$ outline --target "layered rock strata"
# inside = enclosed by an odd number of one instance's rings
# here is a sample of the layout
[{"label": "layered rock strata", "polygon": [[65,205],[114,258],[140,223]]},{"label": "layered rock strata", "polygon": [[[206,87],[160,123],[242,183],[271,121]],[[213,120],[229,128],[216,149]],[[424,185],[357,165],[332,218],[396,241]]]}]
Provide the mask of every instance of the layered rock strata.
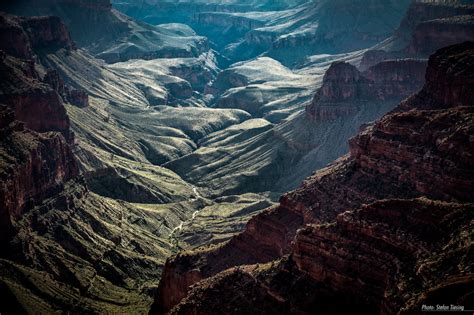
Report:
[{"label": "layered rock strata", "polygon": [[[270,299],[269,306],[283,302],[282,313],[303,312],[316,309],[327,310],[326,302],[338,298],[336,311],[354,309],[371,313],[392,313],[401,309],[409,312],[438,292],[453,288],[446,301],[463,303],[469,301],[469,286],[473,282],[472,269],[468,257],[471,245],[466,240],[472,237],[473,169],[473,143],[472,136],[474,121],[472,93],[468,87],[474,83],[474,43],[465,43],[440,50],[430,58],[424,88],[373,125],[369,126],[351,141],[351,154],[309,178],[296,190],[283,196],[278,207],[267,211],[252,219],[244,232],[222,246],[181,254],[167,262],[152,313],[174,312],[200,314],[205,311],[199,306],[214,302],[215,307],[234,306],[234,311],[245,311],[247,292],[240,292],[235,282],[242,278],[243,291],[250,276],[254,279],[253,292],[260,292],[256,298]],[[268,262],[286,255],[291,254],[279,263],[234,269],[231,276],[222,273],[203,282],[196,282],[234,266]],[[220,302],[215,297],[216,288],[236,287],[235,300]],[[311,289],[304,297],[294,295],[295,289],[300,291]],[[243,271],[249,276],[238,276]],[[297,232],[305,224],[309,225]]]},{"label": "layered rock strata", "polygon": [[436,50],[446,46],[474,40],[473,25],[474,5],[470,4],[461,4],[463,1],[414,1],[410,6],[398,28],[387,45],[383,45],[378,49],[365,52],[360,63],[360,70],[364,71],[379,62],[390,59],[397,59],[411,57],[426,57],[435,52]]},{"label": "layered rock strata", "polygon": [[332,120],[342,116],[353,115],[359,111],[362,106],[370,106],[369,103],[391,101],[395,103],[421,88],[424,81],[424,76],[426,65],[425,60],[407,59],[400,60],[389,60],[383,61],[371,67],[364,72],[360,72],[355,66],[345,62],[337,62],[332,64],[325,74],[322,86],[318,91],[310,104],[306,108],[306,112],[311,119],[318,120]]},{"label": "layered rock strata", "polygon": [[72,152],[62,135],[56,132],[39,133],[26,129],[23,123],[15,120],[14,112],[3,104],[0,109],[0,132],[1,136],[0,145],[0,160],[1,164],[0,181],[0,199],[2,224],[10,225],[12,219],[21,216],[23,212],[39,203],[44,199],[51,196],[61,190],[63,183],[78,176],[79,171]]}]

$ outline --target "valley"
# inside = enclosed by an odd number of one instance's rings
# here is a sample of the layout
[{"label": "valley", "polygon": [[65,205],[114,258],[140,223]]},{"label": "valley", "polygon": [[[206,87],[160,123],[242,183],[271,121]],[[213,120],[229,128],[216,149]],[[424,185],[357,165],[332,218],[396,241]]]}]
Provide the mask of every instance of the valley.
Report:
[{"label": "valley", "polygon": [[[472,222],[472,136],[472,93],[463,87],[472,83],[474,24],[474,5],[468,1],[395,1],[369,0],[365,6],[353,0],[321,1],[282,0],[278,1],[249,0],[241,1],[22,0],[0,3],[0,138],[0,246],[0,293],[11,301],[1,308],[0,313],[109,313],[130,314],[195,313],[234,313],[232,307],[251,313],[250,295],[261,302],[262,312],[308,313],[313,306],[324,312],[338,298],[342,298],[338,311],[354,307],[372,314],[414,310],[423,300],[423,295],[449,284],[428,279],[421,285],[413,280],[410,262],[403,265],[400,278],[388,261],[407,258],[420,269],[431,267],[455,285],[473,282],[466,242]],[[430,249],[442,258],[417,258],[440,222],[449,226],[443,233],[452,235],[454,242],[439,238]],[[351,252],[360,253],[360,265],[382,262],[385,267],[369,272],[344,263],[353,258]],[[410,222],[395,232],[386,227],[387,215]],[[453,253],[461,253],[457,271],[442,269]],[[290,292],[311,289],[313,295],[303,303]],[[216,291],[234,295],[225,306]],[[412,222],[420,222],[426,234],[418,234]],[[355,294],[358,285],[368,296]],[[383,285],[403,289],[388,292]],[[388,239],[393,253],[380,239]]]}]

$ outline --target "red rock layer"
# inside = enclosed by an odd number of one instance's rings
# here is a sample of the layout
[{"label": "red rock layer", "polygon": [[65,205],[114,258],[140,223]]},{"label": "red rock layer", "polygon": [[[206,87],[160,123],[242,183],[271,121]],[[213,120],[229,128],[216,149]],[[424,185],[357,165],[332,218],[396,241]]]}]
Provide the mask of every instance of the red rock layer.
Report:
[{"label": "red rock layer", "polygon": [[364,71],[379,62],[390,59],[397,59],[417,56],[426,57],[433,53],[438,49],[446,46],[474,40],[473,31],[473,25],[474,5],[462,5],[456,4],[456,1],[449,2],[449,1],[428,2],[414,1],[410,6],[398,29],[394,32],[392,46],[391,48],[389,44],[389,51],[381,50],[368,50],[364,54],[360,64],[360,69]]},{"label": "red rock layer", "polygon": [[[216,299],[216,284],[207,289],[205,285],[197,284],[188,296],[189,286],[196,280],[208,277],[233,266],[269,261],[290,253],[288,264],[296,263],[292,270],[284,270],[286,281],[276,281],[283,271],[276,267],[264,272],[259,285],[268,289],[268,294],[286,302],[287,309],[282,308],[282,312],[303,312],[311,310],[304,308],[317,305],[316,309],[324,309],[325,300],[332,301],[339,296],[344,303],[332,303],[341,309],[355,307],[368,313],[392,313],[397,307],[415,305],[423,300],[424,294],[441,286],[441,281],[457,277],[461,283],[469,283],[469,242],[465,241],[472,237],[472,228],[474,169],[474,115],[472,93],[467,87],[472,86],[474,69],[474,43],[465,43],[443,49],[430,58],[426,84],[421,91],[351,141],[351,154],[306,180],[300,188],[282,197],[279,206],[253,218],[244,232],[225,244],[218,247],[179,255],[167,263],[152,313],[165,313],[184,296],[185,313],[202,314],[200,306]],[[461,301],[466,292],[460,289],[459,294],[452,294],[453,301]],[[292,241],[297,229],[304,224],[311,224],[297,235],[294,245]],[[195,301],[194,296],[201,289],[205,290],[199,296],[210,301]],[[411,198],[420,196],[447,201],[451,203]],[[240,299],[230,302],[239,312]],[[296,287],[304,297],[299,297],[292,293]],[[304,288],[313,290],[306,294]],[[183,310],[180,305],[174,311]]]},{"label": "red rock layer", "polygon": [[327,71],[324,77],[322,86],[315,96],[312,102],[306,109],[308,116],[315,120],[332,120],[342,116],[353,115],[359,111],[362,106],[370,106],[370,102],[379,102],[392,101],[395,103],[419,89],[423,85],[426,65],[423,60],[403,59],[405,60],[397,60],[383,61],[371,67],[366,71],[362,73],[354,66],[344,62],[333,63]]},{"label": "red rock layer", "polygon": [[426,55],[438,49],[446,46],[471,40],[474,40],[474,15],[468,15],[466,16],[458,16],[442,19],[432,20],[421,23],[417,26],[414,32],[410,43],[406,49],[408,54],[419,55]]},{"label": "red rock layer", "polygon": [[41,17],[37,17],[23,18],[21,21],[22,26],[28,35],[33,50],[38,49],[57,49],[62,48],[71,49],[76,48],[65,25],[58,16],[43,16]]},{"label": "red rock layer", "polygon": [[[465,251],[470,248],[462,243],[472,236],[472,229],[469,233],[469,225],[472,224],[474,204],[466,205],[436,202],[425,199],[414,200],[387,200],[364,206],[359,210],[346,212],[338,216],[335,224],[324,226],[308,226],[297,234],[292,257],[299,269],[309,275],[314,281],[326,284],[334,290],[355,297],[368,304],[374,305],[378,312],[386,314],[393,314],[403,308],[405,304],[425,290],[443,283],[455,274],[466,277],[469,272],[468,256]],[[444,297],[439,303],[463,301],[447,301]],[[457,270],[449,270],[452,266]]]},{"label": "red rock layer", "polygon": [[73,49],[75,46],[65,25],[58,17],[49,16],[25,18],[8,15],[0,13],[0,48],[8,54],[24,59],[30,59],[34,57],[34,50],[43,49],[55,50],[60,48]]},{"label": "red rock layer", "polygon": [[[2,78],[0,85],[0,101],[13,109],[17,119],[25,123],[25,127],[39,132],[54,131],[60,131],[69,143],[73,143],[73,134],[69,128],[70,123],[61,96],[65,97],[64,83],[55,70],[47,71],[43,83],[35,67],[35,62],[38,58],[34,53],[62,49],[73,49],[74,45],[64,24],[56,17],[43,17],[23,18],[4,14],[0,14],[0,38],[5,41],[0,41],[0,47],[4,49],[0,56],[0,71]],[[73,95],[72,99],[78,99],[83,102],[84,95]]]},{"label": "red rock layer", "polygon": [[276,306],[279,314],[343,314],[349,312],[364,314],[376,314],[419,313],[422,303],[427,303],[427,295],[434,305],[441,302],[469,306],[469,299],[473,296],[470,287],[474,280],[470,270],[468,241],[474,234],[468,227],[472,225],[474,205],[439,202],[422,198],[405,200],[383,200],[339,215],[334,224],[310,225],[298,232],[291,255],[269,264],[238,267],[220,273],[193,286],[185,298],[171,310],[170,314],[194,314],[221,313],[230,314],[273,313]]},{"label": "red rock layer", "polygon": [[[441,19],[455,16],[466,15],[474,15],[474,6],[470,5],[459,5],[454,2],[450,3],[439,3],[419,1],[414,1],[410,6],[406,14],[399,27],[395,33],[395,37],[400,37],[410,39],[414,30],[416,29],[417,25],[423,22],[437,19]],[[434,52],[433,50],[428,53]]]},{"label": "red rock layer", "polygon": [[425,80],[426,62],[425,60],[406,59],[400,59],[398,60],[387,60],[376,64],[363,73],[363,75],[372,82],[368,88],[372,94],[372,98],[382,101],[394,99],[401,99],[406,97],[419,90],[422,86]]},{"label": "red rock layer", "polygon": [[38,75],[31,64],[23,60],[8,56],[0,61],[0,72],[3,78],[0,84],[0,102],[4,103],[14,110],[16,118],[25,123],[25,127],[38,132],[57,131],[61,132],[67,141],[72,143],[73,139],[73,133],[69,130],[70,122],[65,109],[61,98],[57,92],[49,86],[43,83],[37,79]]},{"label": "red rock layer", "polygon": [[0,200],[1,224],[9,226],[12,218],[20,216],[25,210],[57,192],[65,182],[78,176],[79,171],[72,152],[61,134],[53,132],[39,134],[24,128],[23,124],[15,120],[13,111],[2,104],[0,111]]},{"label": "red rock layer", "polygon": [[74,136],[70,129],[70,122],[60,94],[64,91],[64,84],[57,74],[48,71],[45,77],[46,83],[42,82],[36,68],[36,52],[42,50],[72,49],[74,46],[64,25],[58,18],[52,17],[22,18],[0,14],[0,34],[2,50],[0,54],[0,102],[7,106],[2,105],[0,123],[0,208],[1,224],[5,226],[5,232],[0,237],[4,241],[12,234],[11,220],[18,218],[24,211],[61,190],[64,183],[78,176],[78,169],[69,144],[73,144]]},{"label": "red rock layer", "polygon": [[30,44],[28,35],[23,29],[20,24],[20,20],[9,15],[0,14],[0,49],[12,55],[17,56],[20,58],[29,59],[33,57],[33,53],[32,48]]}]

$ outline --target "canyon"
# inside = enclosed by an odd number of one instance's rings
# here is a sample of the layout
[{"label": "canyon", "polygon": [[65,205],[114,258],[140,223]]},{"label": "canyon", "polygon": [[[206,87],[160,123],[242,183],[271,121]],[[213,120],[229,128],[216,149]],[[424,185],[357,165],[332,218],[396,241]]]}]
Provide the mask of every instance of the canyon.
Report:
[{"label": "canyon", "polygon": [[9,302],[0,304],[0,313],[131,313],[135,314],[310,313],[316,311],[332,314],[350,311],[374,314],[416,314],[423,304],[439,302],[470,306],[473,279],[471,249],[474,178],[472,160],[474,45],[473,5],[468,1],[351,1],[250,0],[236,1],[21,0],[0,3],[0,246],[0,292]]},{"label": "canyon", "polygon": [[[453,303],[466,303],[472,295],[469,285],[472,281],[469,245],[463,241],[472,237],[472,175],[468,174],[471,169],[472,141],[468,140],[472,131],[472,92],[453,81],[472,82],[473,43],[467,43],[440,50],[430,58],[425,84],[422,90],[401,103],[396,109],[351,139],[351,149],[349,154],[306,180],[298,189],[281,197],[279,206],[256,216],[247,225],[245,231],[220,246],[183,253],[167,262],[155,304],[155,313],[205,313],[208,309],[231,311],[240,304],[239,310],[252,312],[253,304],[246,299],[263,300],[268,309],[277,308],[283,313],[305,313],[315,309],[337,313],[350,310],[372,313],[414,312],[435,291],[456,288],[446,299]],[[314,288],[303,304],[295,293],[308,286]],[[220,291],[232,295],[233,299],[221,300]],[[463,90],[451,94],[455,86]]]}]

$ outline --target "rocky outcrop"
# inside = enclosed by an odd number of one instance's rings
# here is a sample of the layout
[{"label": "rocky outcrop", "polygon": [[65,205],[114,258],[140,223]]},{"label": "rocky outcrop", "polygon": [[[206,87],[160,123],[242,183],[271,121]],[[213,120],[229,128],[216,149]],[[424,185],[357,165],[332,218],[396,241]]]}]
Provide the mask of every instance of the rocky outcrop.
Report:
[{"label": "rocky outcrop", "polygon": [[57,92],[61,96],[63,100],[82,108],[89,106],[89,97],[85,90],[81,89],[76,89],[66,85],[56,69],[48,69],[42,81],[47,84]]},{"label": "rocky outcrop", "polygon": [[311,119],[318,120],[332,120],[342,116],[353,115],[358,112],[361,106],[370,106],[369,103],[374,102],[381,102],[392,101],[395,103],[414,92],[421,87],[424,81],[424,75],[426,64],[424,60],[419,60],[408,59],[404,60],[397,60],[383,61],[371,67],[366,71],[362,73],[353,65],[343,62],[333,63],[325,74],[322,86],[318,91],[313,99],[312,103],[306,107],[306,112]]},{"label": "rocky outcrop", "polygon": [[466,15],[464,16],[457,16],[448,18],[432,20],[421,23],[417,25],[413,33],[411,41],[406,49],[408,54],[417,55],[427,55],[442,47],[466,41],[470,41],[474,40],[474,15]]},{"label": "rocky outcrop", "polygon": [[474,103],[474,93],[470,87],[474,81],[474,75],[472,71],[472,61],[468,53],[472,53],[473,47],[473,42],[468,42],[442,49],[430,57],[426,74],[426,83],[423,89],[405,102],[401,104],[401,108],[433,109],[445,109],[453,107],[470,106]]},{"label": "rocky outcrop", "polygon": [[75,45],[72,40],[66,27],[59,17],[53,16],[47,16],[43,17],[38,17],[24,18],[21,23],[23,28],[28,35],[30,43],[34,51],[35,50],[40,49],[55,50],[61,48],[74,49]]},{"label": "rocky outcrop", "polygon": [[32,48],[30,44],[28,35],[21,26],[19,18],[15,18],[9,15],[4,14],[0,14],[0,49],[9,54],[20,57],[18,58],[30,59],[33,57],[33,53]]},{"label": "rocky outcrop", "polygon": [[66,90],[67,100],[73,105],[83,108],[89,106],[89,96],[85,90],[81,89],[77,89],[68,87]]},{"label": "rocky outcrop", "polygon": [[[19,59],[9,56],[0,62],[0,69],[3,79],[0,86],[0,101],[7,105],[14,110],[17,119],[25,123],[25,127],[38,132],[56,131],[61,132],[67,141],[72,143],[74,138],[72,133],[69,128],[70,122],[65,109],[61,98],[57,91],[37,79],[38,75],[30,63],[26,63]],[[35,115],[30,114],[35,112]]]},{"label": "rocky outcrop", "polygon": [[34,51],[42,49],[55,50],[62,48],[71,49],[76,48],[65,25],[58,17],[48,16],[28,18],[18,17],[0,13],[0,48],[9,54],[25,59],[32,59],[34,56]]},{"label": "rocky outcrop", "polygon": [[426,60],[420,59],[399,59],[395,60],[387,60],[379,63],[371,67],[361,74],[370,81],[369,92],[371,94],[371,98],[378,101],[395,100],[399,100],[404,98],[419,90],[422,86],[425,80]]},{"label": "rocky outcrop", "polygon": [[14,110],[16,118],[25,123],[25,127],[38,132],[57,131],[62,133],[64,137],[69,143],[73,142],[74,136],[70,129],[70,122],[63,104],[63,99],[67,98],[64,82],[56,70],[51,69],[47,71],[42,81],[36,67],[37,53],[60,49],[72,50],[74,46],[64,25],[58,18],[50,17],[23,18],[3,14],[0,17],[0,37],[8,39],[13,29],[16,33],[25,35],[19,37],[17,42],[6,41],[4,55],[0,61],[0,71],[2,78],[0,85],[0,101]]},{"label": "rocky outcrop", "polygon": [[65,85],[63,80],[56,69],[48,69],[45,74],[43,80],[43,82],[47,84],[61,96],[64,97],[65,95]]},{"label": "rocky outcrop", "polygon": [[[457,4],[458,1],[413,1],[410,5],[407,12],[404,17],[394,35],[396,39],[401,40],[406,43],[411,39],[413,33],[419,24],[426,21],[448,18],[453,16],[470,15],[474,14],[474,6]],[[433,50],[428,53],[434,52]]]},{"label": "rocky outcrop", "polygon": [[307,114],[314,119],[328,120],[336,118],[340,116],[354,114],[357,110],[357,103],[368,99],[368,92],[367,88],[369,84],[368,80],[362,76],[356,67],[344,62],[338,62],[332,64],[325,74],[322,87],[319,89],[312,102],[306,109]]},{"label": "rocky outcrop", "polygon": [[60,133],[45,133],[41,134],[25,129],[23,124],[15,119],[14,112],[4,104],[0,108],[0,132],[2,136],[0,142],[0,199],[2,224],[9,224],[13,218],[17,218],[29,208],[58,192],[65,182],[78,176],[79,171],[72,153],[68,145]]},{"label": "rocky outcrop", "polygon": [[70,123],[60,95],[64,94],[64,83],[56,71],[48,71],[42,82],[36,69],[37,51],[55,51],[59,49],[73,50],[74,46],[64,25],[57,17],[24,18],[0,14],[0,32],[2,51],[0,61],[0,71],[2,78],[0,85],[0,102],[4,103],[1,108],[0,175],[1,179],[0,192],[1,224],[5,226],[1,236],[3,242],[13,235],[12,221],[18,219],[27,210],[61,190],[64,183],[78,176],[78,169],[69,145],[73,143],[74,136],[70,129]]},{"label": "rocky outcrop", "polygon": [[[10,1],[0,4],[0,10],[13,14],[30,16],[43,15],[59,16],[54,18],[34,18],[29,22],[33,27],[38,20],[48,19],[53,27],[60,17],[66,24],[74,40],[80,47],[85,48],[92,54],[111,63],[133,59],[144,59],[190,57],[196,57],[209,49],[207,39],[194,34],[183,34],[179,31],[164,27],[151,25],[135,21],[113,9],[110,0],[97,1],[81,0],[23,0],[18,2]],[[39,29],[43,39],[54,38],[62,38],[64,27],[58,24],[53,28],[45,28],[43,23]]]},{"label": "rocky outcrop", "polygon": [[[252,313],[255,309],[272,310],[278,306],[278,314],[306,314],[316,312],[326,314],[340,314],[351,311],[366,314],[414,314],[420,312],[422,303],[436,305],[436,300],[443,303],[470,307],[469,300],[472,293],[469,286],[474,279],[469,272],[469,246],[466,242],[473,233],[465,232],[473,218],[473,205],[437,202],[423,198],[403,200],[385,200],[366,205],[360,209],[343,213],[338,216],[335,223],[323,225],[310,225],[298,232],[292,254],[270,263],[232,268],[200,282],[192,287],[189,293],[170,313],[175,314],[205,314],[212,310],[225,310],[231,314]],[[452,265],[460,271],[460,275],[452,276]]]},{"label": "rocky outcrop", "polygon": [[[153,311],[168,311],[182,296],[186,296],[189,288],[177,286],[168,296],[169,279],[185,285],[196,279],[208,277],[236,265],[267,262],[289,253],[289,258],[283,258],[290,266],[293,262],[296,266],[282,272],[281,265],[268,266],[254,276],[260,287],[277,300],[285,301],[289,312],[320,309],[326,298],[341,301],[336,308],[363,309],[367,313],[391,313],[400,308],[418,304],[431,292],[450,279],[458,278],[460,283],[470,283],[467,240],[473,233],[465,233],[472,221],[473,159],[472,127],[474,123],[472,93],[466,87],[472,85],[474,43],[466,43],[440,50],[430,58],[426,84],[423,89],[375,124],[367,128],[351,141],[351,153],[331,166],[318,172],[307,180],[296,190],[282,197],[278,207],[265,212],[252,219],[244,232],[220,247],[179,255],[167,264],[175,268],[165,269]],[[202,299],[213,296],[211,288],[226,284],[218,281],[208,288],[205,282],[199,282],[175,311],[185,308],[199,314],[199,307],[193,298],[197,291]],[[461,301],[470,294],[464,289],[452,293],[452,301]],[[304,297],[293,295],[294,287],[316,289]],[[297,228],[304,224],[310,225],[296,233]],[[350,90],[352,94],[342,93],[338,95],[359,95]],[[287,222],[289,213],[295,219]],[[200,300],[199,305],[206,305],[207,301]],[[233,305],[240,305],[238,298]],[[427,103],[430,94],[434,98]],[[295,243],[290,242],[296,234]],[[458,92],[450,93],[451,88]]]},{"label": "rocky outcrop", "polygon": [[[343,213],[338,216],[335,224],[326,226],[316,225],[306,227],[297,234],[292,257],[299,269],[308,274],[314,281],[328,285],[331,289],[356,298],[362,303],[374,306],[378,313],[395,314],[411,299],[423,291],[442,283],[453,275],[447,266],[453,264],[458,269],[455,274],[468,272],[468,263],[463,263],[464,252],[469,247],[461,244],[470,236],[464,234],[472,218],[473,203],[467,205],[437,202],[425,199],[411,200],[385,200],[365,206],[358,210]],[[460,297],[469,292],[467,288],[455,294]]]}]

